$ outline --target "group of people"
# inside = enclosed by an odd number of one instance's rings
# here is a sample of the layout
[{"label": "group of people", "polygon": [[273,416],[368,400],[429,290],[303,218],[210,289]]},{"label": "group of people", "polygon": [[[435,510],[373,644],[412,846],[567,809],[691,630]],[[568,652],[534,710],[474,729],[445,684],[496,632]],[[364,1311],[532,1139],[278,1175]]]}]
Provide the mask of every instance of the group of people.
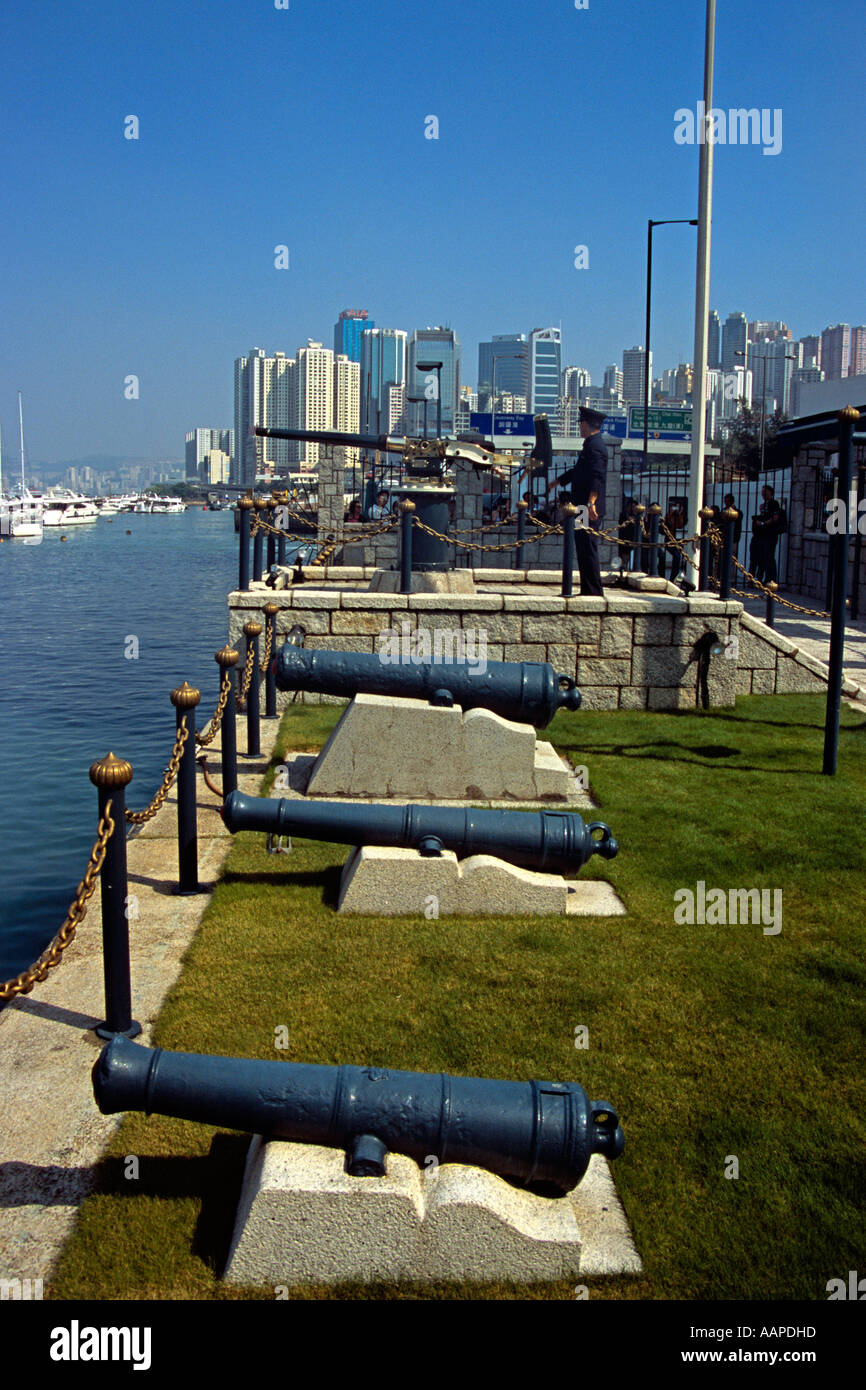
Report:
[{"label": "group of people", "polygon": [[345,514],[344,521],[351,522],[374,521],[392,519],[393,513],[389,505],[389,493],[385,490],[380,490],[377,494],[375,503],[370,507],[365,518],[360,498],[354,498],[350,504]]}]

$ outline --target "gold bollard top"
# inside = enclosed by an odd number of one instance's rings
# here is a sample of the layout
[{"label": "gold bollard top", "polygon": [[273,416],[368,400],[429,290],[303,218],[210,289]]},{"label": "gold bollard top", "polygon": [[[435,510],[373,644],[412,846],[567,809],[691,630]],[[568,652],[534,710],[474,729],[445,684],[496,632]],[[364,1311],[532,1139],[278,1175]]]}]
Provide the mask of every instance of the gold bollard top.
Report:
[{"label": "gold bollard top", "polygon": [[133,774],[132,766],[128,761],[117,758],[110,750],[106,757],[93,763],[89,770],[90,781],[98,788],[112,788],[125,787],[132,780]]},{"label": "gold bollard top", "polygon": [[257,497],[254,501],[254,506],[257,511],[264,511],[271,505],[268,499],[261,497]]},{"label": "gold bollard top", "polygon": [[270,601],[264,605],[263,610],[264,614],[269,618],[277,615],[280,610],[280,606],[273,601]]},{"label": "gold bollard top", "polygon": [[410,498],[405,498],[400,503],[400,509],[405,512],[412,512],[416,510],[415,504]]},{"label": "gold bollard top", "polygon": [[261,624],[253,620],[249,620],[244,625],[242,630],[244,635],[248,637],[257,637],[262,633],[263,629]]},{"label": "gold bollard top", "polygon": [[767,590],[771,591],[774,594],[778,592],[779,587],[777,581],[769,581],[765,586]]},{"label": "gold bollard top", "polygon": [[698,514],[701,519],[708,520],[713,516],[713,509],[705,504],[700,510]]},{"label": "gold bollard top", "polygon": [[530,505],[528,502],[523,499],[520,499],[517,504],[517,509],[523,509],[528,510]]},{"label": "gold bollard top", "polygon": [[221,668],[229,668],[234,665],[239,661],[239,652],[226,644],[221,650],[214,654],[214,658]]},{"label": "gold bollard top", "polygon": [[254,507],[254,503],[253,498],[249,495],[242,495],[238,501],[238,507],[241,509],[248,510]]},{"label": "gold bollard top", "polygon": [[860,413],[857,408],[849,404],[839,411],[838,418],[840,423],[848,420],[855,422],[860,419]]},{"label": "gold bollard top", "polygon": [[642,515],[646,510],[644,504],[640,503],[636,503],[634,509],[637,514]]},{"label": "gold bollard top", "polygon": [[200,691],[190,686],[185,680],[181,685],[170,693],[171,702],[178,710],[185,711],[196,707],[201,699]]},{"label": "gold bollard top", "polygon": [[662,509],[660,505],[656,502],[654,502],[647,508],[648,515],[661,515]]},{"label": "gold bollard top", "polygon": [[729,507],[725,509],[722,514],[725,519],[732,520],[736,520],[739,514],[737,510]]},{"label": "gold bollard top", "polygon": [[574,504],[569,502],[562,504],[561,509],[563,514],[568,516],[573,515],[577,515],[578,509]]}]

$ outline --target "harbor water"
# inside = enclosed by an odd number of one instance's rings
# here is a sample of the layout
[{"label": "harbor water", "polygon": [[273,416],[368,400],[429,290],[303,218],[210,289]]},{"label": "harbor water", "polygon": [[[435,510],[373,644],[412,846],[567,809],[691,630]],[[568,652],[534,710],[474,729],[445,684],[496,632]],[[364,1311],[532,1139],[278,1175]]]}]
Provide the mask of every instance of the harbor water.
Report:
[{"label": "harbor water", "polygon": [[[202,691],[196,720],[201,729],[212,714],[218,694],[219,670],[212,656],[226,641],[228,622],[226,596],[237,583],[237,544],[231,512],[191,508],[178,516],[125,514],[65,530],[46,530],[40,544],[8,539],[0,545],[0,758],[0,981],[28,967],[58,930],[84,871],[95,836],[98,794],[88,778],[90,764],[110,751],[132,763],[135,776],[127,789],[127,807],[141,810],[157,791],[175,739],[175,715],[169,692],[186,680]],[[80,932],[99,933],[99,914],[91,909]]]}]

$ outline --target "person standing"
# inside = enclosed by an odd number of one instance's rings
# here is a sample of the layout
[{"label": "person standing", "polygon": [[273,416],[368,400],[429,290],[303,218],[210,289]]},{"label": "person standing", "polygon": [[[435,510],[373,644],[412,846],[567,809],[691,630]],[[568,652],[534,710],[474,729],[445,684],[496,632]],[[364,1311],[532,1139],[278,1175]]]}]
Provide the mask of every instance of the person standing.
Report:
[{"label": "person standing", "polygon": [[597,533],[600,529],[605,509],[607,450],[601,438],[601,427],[605,418],[603,414],[582,406],[579,410],[579,431],[584,442],[576,464],[555,480],[559,487],[571,482],[571,502],[585,511],[585,516],[576,517],[575,546],[580,578],[580,591],[582,596],[603,596],[603,592],[599,562]]},{"label": "person standing", "polygon": [[765,485],[762,489],[763,502],[753,522],[754,533],[757,541],[757,549],[758,567],[752,571],[756,578],[766,584],[777,581],[776,546],[780,535],[786,528],[781,506],[775,497],[773,486]]}]

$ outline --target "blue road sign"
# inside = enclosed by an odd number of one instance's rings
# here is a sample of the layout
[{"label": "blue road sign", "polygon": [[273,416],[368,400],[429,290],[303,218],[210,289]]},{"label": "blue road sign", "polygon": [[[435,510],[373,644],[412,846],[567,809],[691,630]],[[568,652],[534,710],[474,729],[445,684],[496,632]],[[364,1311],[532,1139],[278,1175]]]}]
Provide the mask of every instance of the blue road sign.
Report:
[{"label": "blue road sign", "polygon": [[492,421],[490,412],[471,412],[470,417],[470,428],[486,435],[491,435],[491,423],[493,427],[494,437],[510,437],[535,439],[534,417],[530,414],[496,414]]}]

